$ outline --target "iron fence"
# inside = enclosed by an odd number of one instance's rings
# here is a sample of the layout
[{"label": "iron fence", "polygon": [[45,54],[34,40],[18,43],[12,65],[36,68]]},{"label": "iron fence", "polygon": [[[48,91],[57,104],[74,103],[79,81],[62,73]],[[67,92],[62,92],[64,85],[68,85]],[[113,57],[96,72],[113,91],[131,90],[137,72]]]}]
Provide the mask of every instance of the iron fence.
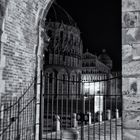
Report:
[{"label": "iron fence", "polygon": [[4,99],[6,98],[1,99],[0,108],[0,140],[34,140],[35,138],[35,102],[34,85],[34,80],[26,89],[20,97],[19,97],[15,95],[14,97],[12,96],[8,98]]},{"label": "iron fence", "polygon": [[[65,136],[68,137],[72,129],[76,130],[79,140],[123,140],[122,113],[122,104],[121,81],[121,76],[117,75],[109,77],[105,74],[103,75],[99,75],[94,79],[89,79],[81,81],[77,77],[70,79],[63,75],[59,78],[57,78],[52,75],[51,76],[45,75],[42,79],[42,86],[41,84],[43,99],[40,109],[42,110],[40,116],[43,116],[40,121],[43,130],[40,134],[42,134],[42,139],[45,140],[62,139],[66,139]],[[35,119],[36,115],[35,113],[36,107],[35,86],[35,82],[33,81],[23,94],[19,97],[11,97],[7,100],[0,103],[0,140],[35,140]]]},{"label": "iron fence", "polygon": [[[61,78],[51,77],[46,76],[44,80],[44,108],[43,135],[42,139],[45,140],[64,139],[68,139],[69,132],[73,129],[77,131],[79,140],[123,140],[122,111],[122,104],[121,81],[121,75],[117,75],[109,77],[105,74],[104,75],[97,77],[94,79],[79,81],[76,79],[75,81],[68,79]],[[74,86],[75,90],[72,90]],[[63,138],[66,136],[67,138]],[[73,139],[75,138],[70,138]]]}]

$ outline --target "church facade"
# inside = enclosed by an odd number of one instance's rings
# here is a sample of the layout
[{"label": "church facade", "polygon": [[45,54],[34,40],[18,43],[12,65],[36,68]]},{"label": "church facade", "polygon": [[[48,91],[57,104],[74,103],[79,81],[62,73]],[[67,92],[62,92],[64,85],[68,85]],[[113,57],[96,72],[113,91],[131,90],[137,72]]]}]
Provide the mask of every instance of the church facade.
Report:
[{"label": "church facade", "polygon": [[60,17],[58,16],[60,15],[55,15],[53,20],[51,13],[51,8],[50,10],[50,17],[48,13],[48,19],[46,19],[46,33],[49,37],[49,41],[45,43],[44,56],[44,73],[45,77],[44,82],[44,94],[51,94],[60,95],[58,94],[67,95],[72,95],[87,94],[92,94],[90,95],[96,94],[100,92],[110,95],[111,93],[111,89],[109,89],[111,83],[112,82],[105,80],[113,77],[112,72],[112,66],[113,66],[111,58],[108,55],[105,49],[103,49],[101,54],[98,56],[94,55],[91,53],[87,51],[88,52],[83,53],[83,45],[81,37],[80,31],[75,22],[70,15],[61,9],[58,9],[66,16]]}]

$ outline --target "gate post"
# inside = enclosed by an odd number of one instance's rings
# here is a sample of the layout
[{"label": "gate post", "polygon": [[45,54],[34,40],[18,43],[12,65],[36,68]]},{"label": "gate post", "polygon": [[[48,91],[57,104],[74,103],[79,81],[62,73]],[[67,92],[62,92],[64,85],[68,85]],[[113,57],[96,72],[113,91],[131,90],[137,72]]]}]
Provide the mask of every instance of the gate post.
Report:
[{"label": "gate post", "polygon": [[100,123],[102,120],[102,113],[103,112],[99,111],[98,120]]},{"label": "gate post", "polygon": [[57,114],[56,117],[56,131],[60,131],[60,118]]},{"label": "gate post", "polygon": [[107,120],[110,120],[111,118],[111,112],[108,108],[107,113]]},{"label": "gate post", "polygon": [[116,119],[120,118],[119,117],[119,111],[120,110],[116,109]]},{"label": "gate post", "polygon": [[77,126],[76,113],[73,113],[73,123],[75,129]]},{"label": "gate post", "polygon": [[[85,124],[83,119],[81,122],[81,140],[84,140],[84,124]],[[85,114],[85,102],[86,98],[83,94],[82,101],[82,113]],[[83,85],[82,84],[82,86],[83,86]]]},{"label": "gate post", "polygon": [[88,112],[89,116],[89,125],[91,125],[91,112]]}]

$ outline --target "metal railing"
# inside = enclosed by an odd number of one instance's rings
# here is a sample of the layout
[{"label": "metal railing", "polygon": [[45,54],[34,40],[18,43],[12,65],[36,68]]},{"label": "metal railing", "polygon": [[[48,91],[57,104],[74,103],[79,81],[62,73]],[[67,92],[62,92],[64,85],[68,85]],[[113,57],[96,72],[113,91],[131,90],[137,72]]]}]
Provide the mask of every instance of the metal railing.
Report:
[{"label": "metal railing", "polygon": [[[42,83],[42,89],[43,100],[41,108],[43,108],[42,117],[43,121],[40,119],[41,126],[43,126],[42,139],[47,140],[59,139],[63,139],[63,135],[66,130],[73,128],[78,131],[79,137],[78,139],[83,140],[123,140],[122,113],[122,103],[121,82],[121,76],[117,75],[113,77],[107,77],[105,74],[101,76],[96,76],[96,79],[79,81],[79,80],[64,79],[46,76],[42,78],[45,80]],[[36,114],[35,115],[36,110],[35,81],[33,81],[27,88],[20,97],[12,97],[0,103],[0,140],[34,140],[35,136]],[[62,76],[62,78],[66,78],[66,76]]]},{"label": "metal railing", "polygon": [[[47,75],[45,81],[47,81],[44,86],[44,112],[43,135],[43,140],[63,139],[63,134],[67,130],[69,130],[73,128],[77,130],[79,134],[79,140],[123,140],[122,105],[121,81],[121,75],[117,75],[108,78],[105,74],[100,77],[100,76],[96,79],[81,81],[64,80],[51,77],[52,81]],[[77,90],[73,90],[73,86],[75,89]],[[79,89],[80,84],[80,91]]]},{"label": "metal railing", "polygon": [[0,107],[0,140],[34,140],[35,138],[35,99],[36,101],[34,90],[34,86],[35,82],[34,81],[24,90],[23,94],[18,97],[18,95],[13,97],[12,96],[7,99],[4,99],[5,97],[1,100]]}]

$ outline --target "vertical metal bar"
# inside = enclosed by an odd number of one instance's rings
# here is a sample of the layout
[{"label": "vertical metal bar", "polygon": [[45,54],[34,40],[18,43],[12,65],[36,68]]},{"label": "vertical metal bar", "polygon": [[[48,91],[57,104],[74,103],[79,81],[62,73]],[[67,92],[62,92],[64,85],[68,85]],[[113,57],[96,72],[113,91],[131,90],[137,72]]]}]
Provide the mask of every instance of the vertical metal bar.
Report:
[{"label": "vertical metal bar", "polygon": [[[6,111],[7,107],[7,99],[6,101],[5,105],[5,109],[4,113],[5,111],[4,115],[5,113],[4,118],[4,130],[7,126],[7,109]],[[4,134],[3,133],[5,140],[6,138],[6,130]]]},{"label": "vertical metal bar", "polygon": [[122,102],[121,107],[121,139],[123,140],[123,100],[122,87],[122,80],[123,76],[122,78],[122,73],[120,73],[121,79],[120,78],[121,85],[120,83],[121,87],[120,86],[121,91],[120,89],[121,95],[120,94],[121,97],[121,104]]},{"label": "vertical metal bar", "polygon": [[[11,133],[10,136],[11,134],[11,139],[13,140],[13,133],[14,121],[13,124],[11,126]],[[15,117],[14,116],[13,113],[14,115],[14,105],[11,109],[11,118]],[[11,107],[13,103],[14,102],[12,98],[11,103]]]},{"label": "vertical metal bar", "polygon": [[116,129],[115,133],[115,137],[116,135],[115,140],[117,140],[117,122],[116,109],[118,109],[117,104],[117,97],[118,99],[117,93],[118,95],[117,90],[117,74],[115,74],[116,79],[115,77],[114,81],[115,79],[114,83],[115,81],[115,108],[116,106],[115,111],[115,119],[116,117],[115,122],[115,131]]},{"label": "vertical metal bar", "polygon": [[63,84],[64,80],[62,75],[61,79],[62,77],[61,82],[61,89],[62,87],[61,93],[62,91],[61,96],[61,118],[60,116],[61,120],[61,128],[63,128],[64,119],[63,116],[63,98],[64,94],[63,96],[64,92],[63,94],[64,87]]},{"label": "vertical metal bar", "polygon": [[[64,87],[65,85],[64,91],[65,89],[64,96],[64,116],[68,117],[69,119],[69,116],[67,114],[67,74],[65,78],[65,82]],[[67,126],[67,121],[65,121],[65,126],[64,124],[66,130]]]},{"label": "vertical metal bar", "polygon": [[[27,106],[25,109],[26,111],[26,117],[27,115],[26,120],[26,125],[29,124],[30,126],[29,119],[29,107],[31,106],[28,105]],[[26,133],[26,137],[27,135],[26,140],[28,140],[28,136],[29,138],[28,134],[29,128],[27,125]],[[30,100],[31,96],[28,97],[29,96],[27,95],[27,97],[26,97],[25,97],[27,101],[27,104],[28,104],[28,98],[29,98]],[[28,94],[30,94],[30,90],[31,90],[30,88],[26,94]],[[31,112],[30,111],[30,113],[31,113]],[[39,132],[39,134],[40,134],[40,133]]]},{"label": "vertical metal bar", "polygon": [[[90,81],[91,77],[90,76],[89,83],[89,87],[88,92],[89,94],[87,95],[88,101],[88,111],[90,112],[90,91],[91,79]],[[90,125],[88,121],[88,140],[90,140]],[[86,108],[85,107],[85,109],[86,109]]]},{"label": "vertical metal bar", "polygon": [[[39,130],[40,128],[39,132],[40,131],[39,135],[39,139],[41,140],[42,139],[43,131],[43,125],[42,121],[45,119],[43,119],[44,117],[43,113],[44,115],[43,111],[43,107],[44,105],[43,100],[43,96],[42,92],[44,91],[42,91],[43,85],[42,87],[43,81],[42,83],[43,78],[42,75],[43,73],[41,69],[40,74],[40,119],[39,117],[40,121]],[[28,113],[27,112],[27,114],[28,114]]]},{"label": "vertical metal bar", "polygon": [[101,76],[99,72],[98,75],[99,85],[99,96],[98,94],[99,98],[99,140],[100,140],[100,128],[101,130],[100,125],[101,125],[100,121],[101,109],[101,94],[100,93],[101,93],[100,80],[101,80],[100,76]]},{"label": "vertical metal bar", "polygon": [[20,100],[18,98],[18,108],[17,112],[18,110],[17,114],[18,112],[17,117],[17,140],[21,139],[20,138],[19,126],[20,120],[19,121],[20,113]]},{"label": "vertical metal bar", "polygon": [[[34,140],[36,139],[36,130],[37,132],[36,128],[37,129],[36,125],[36,121],[37,117],[36,118],[37,110],[37,78],[38,72],[37,74],[38,65],[37,67],[38,63],[38,58],[36,54],[36,66],[35,71],[34,84],[34,93],[35,99],[34,103],[35,105],[35,110],[34,123]],[[24,115],[23,114],[23,116],[24,116]]]},{"label": "vertical metal bar", "polygon": [[[6,101],[5,107],[6,105],[5,109],[6,107],[5,114],[6,114],[5,116],[6,120],[5,123],[5,127],[4,130],[6,128],[7,128],[8,124],[8,113],[7,106],[8,108],[8,103]],[[5,133],[5,139],[7,139],[7,129],[6,130]]]},{"label": "vertical metal bar", "polygon": [[[11,123],[11,107],[9,110],[10,115],[9,119],[9,123]],[[9,128],[9,138],[10,140],[11,132],[11,125]],[[11,99],[9,105],[10,107],[11,105]]]},{"label": "vertical metal bar", "polygon": [[[51,101],[51,125],[53,126],[52,129],[54,126],[53,118],[54,104],[54,72],[52,75],[52,88]],[[52,130],[53,132],[53,129]],[[52,138],[52,135],[51,136]]]},{"label": "vertical metal bar", "polygon": [[96,118],[95,115],[96,117],[95,108],[95,98],[96,94],[95,89],[95,79],[96,81],[95,76],[95,72],[94,75],[94,88],[93,101],[93,140],[95,140],[95,124]]},{"label": "vertical metal bar", "polygon": [[0,140],[2,140],[2,134],[1,136],[2,133],[3,128],[2,130],[3,117],[3,114],[2,116],[3,112],[3,106],[1,102],[0,104],[0,120],[1,118],[0,127]]},{"label": "vertical metal bar", "polygon": [[[110,109],[111,113],[110,126],[110,140],[112,139],[112,133],[111,135],[112,131],[112,91],[113,93],[111,84],[112,81],[109,79],[109,84],[108,88],[111,88],[110,90],[111,90],[109,97],[110,96],[109,100],[110,98]],[[111,77],[107,77],[109,78]]]},{"label": "vertical metal bar", "polygon": [[107,112],[106,107],[106,90],[105,92],[106,88],[106,75],[104,73],[104,140],[106,140],[106,110]]},{"label": "vertical metal bar", "polygon": [[[23,138],[22,134],[22,130],[23,122],[21,122],[20,125],[20,134],[21,138]],[[20,101],[21,99],[20,103],[21,101],[20,107],[22,111],[23,105],[23,101],[21,97]],[[24,115],[21,115],[22,117],[23,120]],[[21,93],[21,95],[22,95],[22,94]],[[24,113],[23,112],[23,114],[24,114]]]},{"label": "vertical metal bar", "polygon": [[[18,135],[17,136],[18,126],[17,128],[18,120],[18,103],[15,107],[15,113],[14,111],[16,119],[15,124],[16,132],[14,134],[14,127],[13,129],[13,133],[15,136],[13,137],[17,137]],[[16,102],[18,102],[18,98],[16,96]]]},{"label": "vertical metal bar", "polygon": [[79,90],[79,86],[78,88],[79,82],[79,77],[77,77],[76,86],[76,111],[75,112],[77,115],[78,111],[78,98],[79,92],[78,94]]},{"label": "vertical metal bar", "polygon": [[[79,90],[79,86],[78,88],[79,84],[80,81],[79,80],[79,75],[77,76],[76,87],[76,101],[75,99],[76,103],[76,111],[75,112],[77,116],[78,110],[78,98],[79,92],[78,94]],[[78,127],[78,122],[77,125]]]},{"label": "vertical metal bar", "polygon": [[[33,124],[34,122],[33,127],[33,133],[32,140],[35,140],[35,129],[36,115],[36,104],[35,105],[36,101],[36,97],[35,90],[33,94],[34,95],[33,108],[35,110],[33,110],[35,113],[31,114],[33,115]],[[35,81],[34,80],[33,89],[34,89],[35,85]]]},{"label": "vertical metal bar", "polygon": [[[4,119],[8,118],[6,116],[6,109],[5,111],[6,107],[6,103],[4,103],[4,113],[3,117],[4,115],[3,120],[3,130],[4,130],[6,126],[5,122],[7,121]],[[5,133],[3,133],[2,139],[5,139]]]},{"label": "vertical metal bar", "polygon": [[49,116],[49,89],[50,91],[49,84],[49,77],[50,79],[49,74],[48,72],[46,77],[47,81],[47,93],[45,98],[47,99],[47,108],[46,121],[47,124],[46,125],[47,129],[46,127],[46,139],[48,139],[47,136],[47,134],[49,130],[49,123],[48,125],[49,120],[48,122]]},{"label": "vertical metal bar", "polygon": [[[57,76],[56,76],[57,78],[56,78],[56,84],[57,86],[56,86],[56,91],[58,92],[56,93],[56,114],[55,115],[58,116],[59,112],[58,111],[59,108],[58,108],[59,103],[58,103],[59,100],[58,100],[58,96],[59,96],[59,79],[58,79],[59,77],[58,77],[58,73]],[[56,137],[55,137],[57,139],[57,136],[58,135],[56,130]],[[57,121],[55,120],[55,121]],[[56,118],[55,118],[56,119]]]},{"label": "vertical metal bar", "polygon": [[[24,130],[25,132],[24,128],[24,125],[25,121],[24,123],[25,119],[25,111],[23,109],[23,120],[24,120],[22,124],[22,135],[24,138]],[[25,104],[25,100],[23,96],[22,100],[23,102],[22,108],[24,108]]]},{"label": "vertical metal bar", "polygon": [[[67,88],[66,101],[66,116],[69,116],[68,111],[68,100],[67,95],[69,95],[69,77],[67,75],[67,84],[66,82]],[[66,122],[66,130],[68,127],[68,122]]]},{"label": "vertical metal bar", "polygon": [[[84,135],[84,124],[85,124],[83,120],[81,123],[81,140],[84,140],[85,136]],[[83,93],[82,95],[82,114],[85,114],[85,98]],[[82,90],[83,88],[83,82],[82,84]],[[81,91],[83,92],[83,90]]]},{"label": "vertical metal bar", "polygon": [[[70,89],[71,85],[70,80],[70,75],[68,75],[68,92],[67,105],[67,109],[68,115],[70,115],[69,106],[70,108],[69,102],[70,104]],[[69,123],[67,121],[67,127],[69,127]]]},{"label": "vertical metal bar", "polygon": [[[26,125],[27,118],[27,114],[26,110],[27,112],[26,108],[24,111],[25,117],[24,124]],[[23,108],[26,106],[27,102],[27,100],[26,95],[23,96],[25,105]],[[26,130],[24,125],[23,129],[24,127],[24,139],[26,139]],[[28,88],[28,87],[29,86],[25,87]]]},{"label": "vertical metal bar", "polygon": [[[72,88],[71,95],[71,117],[73,114],[73,103],[74,91],[74,81],[71,81],[71,86],[72,86],[71,90]],[[72,119],[70,124],[72,128],[73,123],[72,125]],[[74,80],[74,79],[73,78],[73,80]]]},{"label": "vertical metal bar", "polygon": [[[36,87],[37,81],[36,76],[38,75],[35,75],[35,78],[33,80],[34,84],[33,82],[33,86],[34,94],[33,92],[34,98],[33,104],[34,112],[35,112],[33,116],[33,124],[34,122],[33,131],[33,137],[31,137],[35,140],[35,135],[36,131],[35,133],[36,129]],[[23,89],[23,91],[24,91],[24,90]],[[22,130],[22,132],[23,132],[23,131]]]}]

